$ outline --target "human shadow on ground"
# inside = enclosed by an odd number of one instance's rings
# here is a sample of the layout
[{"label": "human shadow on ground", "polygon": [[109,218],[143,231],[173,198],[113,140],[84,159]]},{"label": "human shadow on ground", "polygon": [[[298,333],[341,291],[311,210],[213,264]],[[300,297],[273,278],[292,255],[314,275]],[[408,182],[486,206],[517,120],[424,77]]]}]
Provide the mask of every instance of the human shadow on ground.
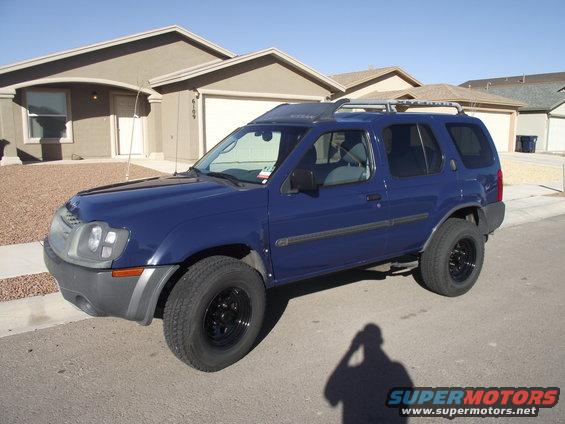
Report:
[{"label": "human shadow on ground", "polygon": [[[406,369],[401,363],[392,361],[381,348],[383,341],[380,329],[377,325],[370,323],[354,337],[349,348],[327,381],[324,392],[325,397],[332,407],[336,407],[341,403],[343,412],[343,424],[351,423],[360,424],[370,423],[374,424],[387,423],[407,423],[409,419],[400,416],[398,408],[388,408],[385,404],[387,395],[391,388],[398,387],[412,387],[413,383]],[[361,363],[352,366],[352,358],[360,349],[364,355]]]}]

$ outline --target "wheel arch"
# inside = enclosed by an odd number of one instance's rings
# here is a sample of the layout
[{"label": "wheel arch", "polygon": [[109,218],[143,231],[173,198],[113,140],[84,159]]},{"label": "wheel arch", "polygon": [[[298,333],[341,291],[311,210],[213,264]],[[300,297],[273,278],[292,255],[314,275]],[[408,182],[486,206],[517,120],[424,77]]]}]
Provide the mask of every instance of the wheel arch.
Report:
[{"label": "wheel arch", "polygon": [[155,310],[153,314],[156,317],[161,317],[164,306],[170,293],[180,278],[187,270],[191,266],[205,258],[213,256],[225,256],[234,258],[242,261],[257,271],[261,276],[266,288],[267,287],[268,273],[264,260],[258,252],[248,245],[244,243],[231,243],[207,248],[191,254],[181,263],[175,273],[169,279],[160,291]]},{"label": "wheel arch", "polygon": [[488,225],[486,215],[481,205],[476,203],[468,203],[466,204],[458,205],[447,212],[433,228],[420,251],[424,251],[427,247],[438,228],[449,218],[457,218],[466,220],[475,224],[478,228],[480,232],[486,235],[488,234]]}]

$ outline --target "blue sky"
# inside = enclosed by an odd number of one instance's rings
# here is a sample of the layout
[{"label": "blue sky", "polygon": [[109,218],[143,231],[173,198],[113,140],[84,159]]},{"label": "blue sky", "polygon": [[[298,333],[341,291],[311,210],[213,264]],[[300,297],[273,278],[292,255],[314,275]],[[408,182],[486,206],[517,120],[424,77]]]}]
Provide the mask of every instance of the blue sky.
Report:
[{"label": "blue sky", "polygon": [[457,2],[452,0],[352,1],[229,1],[219,0],[199,1],[61,0],[0,0],[0,64],[6,64],[58,51],[172,24],[178,24],[236,53],[243,53],[272,46],[278,47],[316,69],[327,74],[367,69],[370,64],[376,67],[399,65],[424,83],[446,82],[458,84],[468,79],[521,74],[565,71],[565,0],[512,1],[502,0]]}]

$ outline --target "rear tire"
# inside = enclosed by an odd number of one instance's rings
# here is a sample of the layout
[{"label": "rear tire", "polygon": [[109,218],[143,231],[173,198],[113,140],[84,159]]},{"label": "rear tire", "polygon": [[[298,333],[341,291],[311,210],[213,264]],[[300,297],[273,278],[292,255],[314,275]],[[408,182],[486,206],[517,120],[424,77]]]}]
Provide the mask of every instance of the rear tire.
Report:
[{"label": "rear tire", "polygon": [[471,289],[477,280],[483,265],[485,236],[478,230],[477,225],[462,219],[450,218],[441,225],[433,236],[429,245],[422,254],[420,260],[420,269],[423,282],[428,289],[438,294],[451,297],[460,296]]},{"label": "rear tire", "polygon": [[222,256],[213,256],[202,260],[190,267],[173,288],[166,302],[163,319],[165,339],[172,352],[182,361],[192,367],[205,372],[218,371],[234,363],[247,354],[252,347],[262,325],[265,307],[265,289],[263,281],[258,272],[246,264],[234,258]]}]

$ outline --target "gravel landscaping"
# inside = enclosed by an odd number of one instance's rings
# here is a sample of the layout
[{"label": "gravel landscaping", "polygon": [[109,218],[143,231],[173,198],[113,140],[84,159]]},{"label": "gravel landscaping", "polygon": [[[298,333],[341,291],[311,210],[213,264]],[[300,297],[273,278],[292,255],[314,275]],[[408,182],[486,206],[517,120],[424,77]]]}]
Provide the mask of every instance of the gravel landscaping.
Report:
[{"label": "gravel landscaping", "polygon": [[505,159],[501,159],[502,168],[504,176],[504,183],[509,185],[518,184],[539,184],[554,181],[561,181],[563,177],[563,172],[561,168],[552,166],[546,166],[539,164],[527,163],[519,161],[514,161]]},{"label": "gravel landscaping", "polygon": [[33,296],[43,295],[51,293],[57,292],[58,288],[55,279],[48,273],[42,273],[40,274],[28,275],[0,280],[0,301],[4,301],[18,299]]},{"label": "gravel landscaping", "polygon": [[[0,178],[2,191],[0,199],[0,245],[15,244],[42,240],[48,230],[54,211],[78,191],[90,188],[124,181],[126,167],[125,163],[90,163],[86,164],[76,164],[53,165],[47,164],[0,167]],[[130,172],[130,179],[137,179],[165,174],[141,166],[131,165]]]}]

